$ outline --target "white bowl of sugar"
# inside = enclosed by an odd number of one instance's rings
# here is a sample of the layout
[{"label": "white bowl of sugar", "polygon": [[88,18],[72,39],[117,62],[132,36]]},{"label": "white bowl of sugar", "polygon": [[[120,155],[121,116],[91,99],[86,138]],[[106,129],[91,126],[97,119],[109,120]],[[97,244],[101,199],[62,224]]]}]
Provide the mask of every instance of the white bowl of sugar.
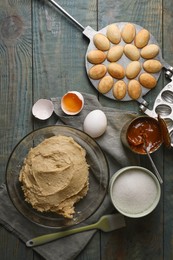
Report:
[{"label": "white bowl of sugar", "polygon": [[131,166],[129,167],[125,167],[121,169],[112,176],[110,183],[109,189],[111,200],[114,206],[119,212],[128,217],[137,218],[145,216],[152,212],[155,209],[159,202],[161,194],[161,190],[160,185],[158,180],[154,174],[148,170],[142,167],[138,166]]}]

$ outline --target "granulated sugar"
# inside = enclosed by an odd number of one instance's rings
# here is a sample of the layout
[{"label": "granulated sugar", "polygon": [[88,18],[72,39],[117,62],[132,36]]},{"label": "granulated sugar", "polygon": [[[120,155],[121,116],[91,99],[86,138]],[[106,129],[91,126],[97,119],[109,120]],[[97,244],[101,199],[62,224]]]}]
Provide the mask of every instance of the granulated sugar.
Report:
[{"label": "granulated sugar", "polygon": [[150,207],[151,207],[154,202],[155,201],[158,194],[158,189],[156,183],[152,177],[150,175],[139,169],[131,169],[127,171],[126,171],[118,176],[113,186],[112,193],[113,200],[117,208],[125,213],[134,214],[142,213]]}]

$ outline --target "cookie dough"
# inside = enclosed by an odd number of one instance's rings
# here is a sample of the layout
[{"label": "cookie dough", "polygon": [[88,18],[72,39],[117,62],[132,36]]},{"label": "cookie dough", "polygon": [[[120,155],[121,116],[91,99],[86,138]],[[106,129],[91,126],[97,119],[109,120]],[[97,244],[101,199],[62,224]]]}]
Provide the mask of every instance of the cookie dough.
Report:
[{"label": "cookie dough", "polygon": [[86,161],[86,152],[73,138],[60,135],[58,136],[54,136],[44,140],[38,145],[30,150],[25,160],[19,175],[19,180],[22,184],[22,187],[26,201],[32,205],[32,207],[41,212],[45,212],[50,211],[62,215],[67,218],[73,218],[75,211],[74,204],[84,197],[87,193],[89,186],[89,166]]}]

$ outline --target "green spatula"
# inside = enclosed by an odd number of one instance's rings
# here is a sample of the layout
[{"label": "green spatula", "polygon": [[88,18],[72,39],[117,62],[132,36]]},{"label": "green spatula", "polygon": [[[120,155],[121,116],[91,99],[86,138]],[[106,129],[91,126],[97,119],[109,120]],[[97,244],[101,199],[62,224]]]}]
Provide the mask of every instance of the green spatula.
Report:
[{"label": "green spatula", "polygon": [[26,242],[26,244],[29,248],[30,247],[41,245],[57,239],[60,238],[77,233],[84,231],[95,229],[99,229],[105,232],[107,232],[112,231],[125,226],[125,223],[124,216],[120,214],[114,214],[110,215],[106,215],[100,218],[99,221],[94,224],[89,225],[73,229],[67,230],[60,232],[53,233],[40,236],[32,239]]}]

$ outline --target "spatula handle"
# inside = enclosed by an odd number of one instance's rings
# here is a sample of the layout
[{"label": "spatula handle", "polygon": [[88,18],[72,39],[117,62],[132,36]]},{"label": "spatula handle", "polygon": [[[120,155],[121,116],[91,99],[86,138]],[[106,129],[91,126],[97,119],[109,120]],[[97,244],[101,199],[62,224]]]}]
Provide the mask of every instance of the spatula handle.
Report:
[{"label": "spatula handle", "polygon": [[26,246],[31,247],[41,245],[50,242],[59,238],[65,237],[69,235],[70,235],[84,231],[93,229],[97,228],[97,226],[96,224],[92,224],[90,225],[81,227],[73,229],[67,230],[60,232],[53,233],[40,236],[37,237],[30,240],[26,242]]}]

